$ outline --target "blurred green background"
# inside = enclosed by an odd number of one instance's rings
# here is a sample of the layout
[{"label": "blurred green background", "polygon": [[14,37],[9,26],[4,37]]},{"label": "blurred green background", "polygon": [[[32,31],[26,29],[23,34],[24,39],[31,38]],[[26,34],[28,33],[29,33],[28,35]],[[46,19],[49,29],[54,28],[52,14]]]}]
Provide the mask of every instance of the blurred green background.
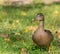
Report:
[{"label": "blurred green background", "polygon": [[[55,4],[55,3],[51,5],[44,5],[40,3],[39,4],[40,0],[36,0],[38,1],[35,0],[35,3],[36,4],[23,6],[18,7],[12,6],[4,6],[0,5],[0,54],[21,54],[21,50],[22,48],[26,48],[27,52],[30,54],[45,54],[43,53],[48,54],[48,51],[45,49],[38,47],[37,48],[33,45],[32,36],[34,32],[37,28],[39,24],[39,22],[32,22],[38,12],[39,14],[40,12],[44,14],[45,18],[45,23],[44,21],[45,25],[44,23],[45,27],[45,29],[47,29],[51,31],[54,36],[54,40],[51,45],[51,54],[55,53],[53,54],[55,54],[59,53],[60,49],[59,46],[60,48],[60,43],[59,43],[57,38],[56,37],[56,29],[57,31],[60,27],[60,4]],[[0,3],[3,3],[3,0],[0,0],[1,2]],[[8,38],[7,36],[8,34]]]}]

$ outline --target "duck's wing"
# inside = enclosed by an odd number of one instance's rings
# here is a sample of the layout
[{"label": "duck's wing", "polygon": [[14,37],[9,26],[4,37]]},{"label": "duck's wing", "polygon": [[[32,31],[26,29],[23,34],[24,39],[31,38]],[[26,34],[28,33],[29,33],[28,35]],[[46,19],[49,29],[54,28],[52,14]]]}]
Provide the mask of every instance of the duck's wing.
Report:
[{"label": "duck's wing", "polygon": [[45,30],[45,32],[47,32],[53,41],[53,36],[51,32],[49,30]]},{"label": "duck's wing", "polygon": [[49,30],[45,30],[45,32],[47,32],[51,34],[52,34]]}]

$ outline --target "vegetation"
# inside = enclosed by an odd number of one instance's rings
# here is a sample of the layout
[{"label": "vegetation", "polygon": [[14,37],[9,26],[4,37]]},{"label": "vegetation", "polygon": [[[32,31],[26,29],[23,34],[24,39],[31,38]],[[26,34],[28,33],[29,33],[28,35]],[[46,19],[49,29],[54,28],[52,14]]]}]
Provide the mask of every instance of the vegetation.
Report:
[{"label": "vegetation", "polygon": [[30,5],[25,7],[21,6],[23,7],[6,7],[0,6],[0,34],[10,34],[8,36],[10,37],[6,38],[0,37],[0,54],[21,54],[21,50],[22,48],[26,48],[29,54],[45,54],[43,53],[47,54],[48,54],[48,53],[47,49],[46,49],[42,47],[36,47],[33,45],[32,36],[34,32],[37,28],[39,24],[39,22],[33,22],[33,20],[35,17],[37,13],[42,12],[45,16],[45,29],[46,29],[50,30],[53,34],[54,36],[54,40],[51,45],[51,52],[49,53],[53,54],[54,53],[55,54],[60,53],[59,50],[60,52],[60,47],[59,49],[60,45],[59,47],[60,43],[59,44],[58,40],[56,37],[56,33],[55,35],[56,30],[60,28],[60,5],[58,4],[53,4],[49,6],[43,5],[44,4],[40,4],[36,3],[38,4]]}]

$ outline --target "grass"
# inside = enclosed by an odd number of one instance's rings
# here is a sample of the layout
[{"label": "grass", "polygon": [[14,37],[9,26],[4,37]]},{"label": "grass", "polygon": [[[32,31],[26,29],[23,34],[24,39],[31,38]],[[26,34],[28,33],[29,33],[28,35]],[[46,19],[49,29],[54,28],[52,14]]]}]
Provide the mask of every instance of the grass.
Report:
[{"label": "grass", "polygon": [[48,54],[47,50],[39,47],[35,47],[33,44],[32,38],[31,38],[33,34],[34,31],[33,30],[31,31],[30,29],[32,25],[33,29],[35,27],[36,28],[39,24],[39,22],[32,22],[32,21],[35,17],[36,14],[40,12],[42,12],[45,16],[45,29],[46,29],[50,30],[53,34],[54,36],[54,40],[51,45],[51,49],[52,47],[51,52],[50,54],[55,54],[59,53],[60,54],[60,49],[58,45],[60,45],[60,43],[58,43],[58,41],[56,37],[56,34],[55,33],[58,28],[60,28],[60,5],[56,4],[50,5],[51,6],[47,6],[40,4],[34,4],[36,5],[32,5],[25,7],[6,7],[0,6],[0,33],[5,34],[9,34],[9,40],[8,40],[5,38],[0,37],[0,54],[21,54],[21,48],[26,48],[29,53],[30,54],[45,54],[43,53]]}]

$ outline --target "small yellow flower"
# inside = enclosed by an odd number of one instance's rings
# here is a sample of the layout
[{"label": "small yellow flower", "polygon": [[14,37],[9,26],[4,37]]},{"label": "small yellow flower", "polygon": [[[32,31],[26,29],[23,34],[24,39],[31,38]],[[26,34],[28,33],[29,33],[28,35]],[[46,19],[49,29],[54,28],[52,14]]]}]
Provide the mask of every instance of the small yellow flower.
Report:
[{"label": "small yellow flower", "polygon": [[16,32],[15,35],[20,35],[20,33],[18,32]]},{"label": "small yellow flower", "polygon": [[30,30],[26,29],[25,28],[24,32],[28,32]]},{"label": "small yellow flower", "polygon": [[6,38],[4,39],[6,42],[10,42],[11,41],[10,38]]},{"label": "small yellow flower", "polygon": [[22,17],[23,16],[26,16],[28,14],[25,12],[21,12]]},{"label": "small yellow flower", "polygon": [[19,22],[19,20],[16,20],[17,25]]},{"label": "small yellow flower", "polygon": [[56,15],[59,14],[58,10],[56,10],[52,13]]}]

